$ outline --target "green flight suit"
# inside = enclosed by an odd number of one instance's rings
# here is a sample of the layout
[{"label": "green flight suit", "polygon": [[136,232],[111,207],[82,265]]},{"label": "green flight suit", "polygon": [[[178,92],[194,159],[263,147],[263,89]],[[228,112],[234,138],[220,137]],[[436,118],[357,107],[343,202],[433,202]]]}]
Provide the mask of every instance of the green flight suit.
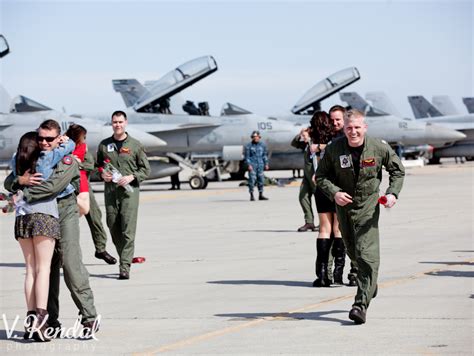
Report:
[{"label": "green flight suit", "polygon": [[[85,215],[87,221],[90,229],[96,252],[100,253],[106,251],[107,235],[102,223],[102,213],[99,206],[97,202],[89,181],[88,182],[90,205],[90,209],[89,213]],[[88,171],[90,174],[95,168],[95,162],[93,156],[88,150],[85,155],[84,162],[79,163],[79,168]]]},{"label": "green flight suit", "polygon": [[382,165],[390,175],[389,184],[385,194],[394,194],[397,198],[403,185],[404,173],[404,168],[399,158],[386,142],[365,136],[363,151],[360,158],[360,172],[357,180],[353,167],[352,159],[348,144],[347,138],[344,137],[327,146],[324,157],[320,162],[316,173],[318,185],[330,199],[334,200],[334,195],[338,192],[345,192],[351,195],[353,202],[343,207],[336,204],[336,210],[339,221],[339,225],[349,257],[358,268],[357,279],[358,288],[354,304],[366,309],[369,305],[376,288],[380,261],[378,220],[380,209],[378,202],[379,194],[379,188],[382,178]]},{"label": "green flight suit", "polygon": [[308,144],[305,142],[300,140],[300,136],[299,134],[292,140],[291,145],[296,148],[303,149],[304,151],[304,167],[303,171],[304,173],[302,181],[300,186],[299,197],[299,201],[304,214],[305,223],[314,223],[314,215],[312,207],[312,198],[315,194],[316,186],[313,181],[314,169],[313,163],[311,157],[310,159]]},{"label": "green flight suit", "polygon": [[[82,323],[96,320],[97,314],[94,304],[94,298],[89,282],[89,274],[82,261],[82,254],[80,245],[79,218],[76,196],[72,193],[67,196],[58,199],[58,208],[61,233],[60,242],[60,253],[56,250],[53,256],[51,264],[50,283],[48,301],[48,325],[57,325],[59,313],[59,300],[60,268],[62,262],[65,283],[70,291],[72,298],[82,317]],[[56,196],[64,190],[70,182],[78,187],[79,181],[79,172],[78,165],[75,159],[70,159],[67,164],[62,161],[58,164],[50,177],[39,185],[27,187],[23,189],[24,199],[29,203]],[[6,179],[4,183],[5,188],[11,192],[22,188],[18,183],[18,178],[10,174]]]},{"label": "green flight suit", "polygon": [[139,200],[139,184],[149,176],[150,172],[150,166],[143,147],[141,143],[128,135],[123,143],[119,153],[112,137],[103,140],[99,145],[97,155],[97,162],[99,167],[103,167],[105,159],[109,159],[111,164],[124,176],[133,175],[135,179],[130,184],[133,188],[133,192],[130,192],[113,182],[105,182],[105,188],[104,193],[106,209],[106,218],[109,229],[120,260],[120,272],[125,272],[129,273],[133,257]]}]

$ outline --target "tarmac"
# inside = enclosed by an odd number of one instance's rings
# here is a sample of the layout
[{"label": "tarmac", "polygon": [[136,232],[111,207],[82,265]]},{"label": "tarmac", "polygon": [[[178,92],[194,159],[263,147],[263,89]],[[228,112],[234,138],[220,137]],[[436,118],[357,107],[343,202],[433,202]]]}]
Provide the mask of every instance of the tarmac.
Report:
[{"label": "tarmac", "polygon": [[[117,280],[119,269],[94,258],[94,248],[86,220],[81,218],[81,243],[84,262],[90,274],[90,280],[101,321],[100,329],[94,339],[62,338],[46,343],[23,341],[22,319],[11,329],[16,316],[24,317],[26,310],[23,293],[24,265],[21,251],[13,236],[14,214],[0,214],[1,247],[0,258],[1,296],[0,352],[19,354],[154,354],[159,353],[193,355],[225,354],[248,355],[473,355],[474,278],[473,211],[474,163],[456,164],[448,160],[444,165],[408,169],[403,190],[396,206],[390,210],[382,209],[380,221],[381,255],[378,297],[371,302],[365,325],[354,325],[348,316],[356,289],[352,287],[313,288],[316,232],[297,233],[296,229],[305,222],[298,201],[299,182],[280,187],[267,187],[265,193],[271,200],[250,202],[246,187],[239,187],[238,182],[211,182],[206,190],[193,191],[183,182],[181,191],[168,191],[168,180],[144,184],[141,195],[135,256],[144,256],[146,262],[132,265],[131,280]],[[60,301],[60,320],[67,329],[74,327],[77,311],[62,279]],[[269,172],[268,176],[289,177],[289,172]],[[108,251],[116,257],[115,248],[109,238]],[[103,194],[96,194],[103,210]],[[383,189],[389,183],[385,175]]]}]

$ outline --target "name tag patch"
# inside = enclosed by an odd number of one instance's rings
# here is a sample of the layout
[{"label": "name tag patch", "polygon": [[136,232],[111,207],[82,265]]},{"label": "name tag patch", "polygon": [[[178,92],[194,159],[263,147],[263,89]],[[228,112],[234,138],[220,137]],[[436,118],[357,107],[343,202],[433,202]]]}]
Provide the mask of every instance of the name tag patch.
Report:
[{"label": "name tag patch", "polygon": [[341,168],[347,168],[351,167],[351,162],[349,158],[349,156],[345,155],[341,155],[340,157],[339,155]]},{"label": "name tag patch", "polygon": [[112,142],[111,144],[108,144],[107,147],[107,152],[113,152],[115,148],[115,146]]},{"label": "name tag patch", "polygon": [[362,160],[361,164],[362,168],[368,167],[372,167],[376,166],[376,162],[375,158],[368,158],[363,160]]}]

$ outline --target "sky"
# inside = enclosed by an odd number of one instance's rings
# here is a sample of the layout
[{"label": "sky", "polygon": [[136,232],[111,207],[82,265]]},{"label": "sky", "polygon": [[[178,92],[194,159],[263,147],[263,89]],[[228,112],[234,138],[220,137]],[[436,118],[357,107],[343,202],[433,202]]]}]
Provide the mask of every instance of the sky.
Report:
[{"label": "sky", "polygon": [[[404,117],[413,117],[406,95],[423,95],[430,100],[433,95],[449,95],[460,113],[467,112],[460,98],[474,95],[473,21],[474,11],[473,1],[257,1],[42,1],[0,0],[0,32],[7,38],[12,52],[0,62],[0,81],[12,97],[20,93],[53,108],[71,113],[111,112],[125,107],[120,95],[112,90],[111,79],[135,78],[141,81],[156,79],[184,62],[203,55],[211,55],[217,60],[218,71],[180,94],[186,99],[209,102],[212,114],[218,115],[223,104],[228,101],[261,115],[287,113],[309,88],[332,73],[351,66],[357,67],[362,78],[345,90],[357,91],[364,96],[367,91],[385,91]],[[340,101],[337,94],[323,103],[323,110]]]}]

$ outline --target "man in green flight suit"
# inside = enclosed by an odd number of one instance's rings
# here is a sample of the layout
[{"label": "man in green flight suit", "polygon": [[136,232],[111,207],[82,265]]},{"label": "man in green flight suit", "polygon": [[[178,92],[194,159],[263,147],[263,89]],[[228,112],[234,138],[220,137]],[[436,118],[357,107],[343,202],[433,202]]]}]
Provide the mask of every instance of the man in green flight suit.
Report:
[{"label": "man in green flight suit", "polygon": [[316,186],[313,180],[314,170],[313,164],[310,151],[311,143],[309,132],[309,128],[303,128],[299,134],[292,140],[291,145],[296,148],[302,149],[304,156],[304,166],[303,170],[304,174],[301,182],[299,194],[299,201],[304,214],[305,224],[297,229],[298,232],[314,231],[318,230],[314,224],[314,215],[312,207],[312,198],[315,194]]},{"label": "man in green flight suit", "polygon": [[[59,242],[60,252],[56,250],[53,256],[51,264],[49,293],[47,310],[49,315],[47,322],[49,327],[60,330],[61,326],[58,320],[59,312],[59,302],[60,268],[62,263],[65,282],[71,294],[73,300],[80,313],[83,326],[83,335],[91,336],[98,328],[97,313],[94,304],[94,298],[89,282],[89,274],[82,261],[82,254],[79,239],[80,235],[79,226],[79,216],[76,198],[73,185],[79,186],[79,171],[77,161],[70,156],[66,156],[56,167],[51,175],[47,180],[43,180],[40,173],[31,174],[27,172],[22,176],[14,177],[12,173],[5,179],[4,186],[8,191],[14,192],[22,188],[25,201],[30,203],[55,196],[57,197],[61,234]],[[59,124],[54,120],[45,120],[38,129],[38,142],[42,150],[50,151],[57,147],[60,130]]]},{"label": "man in green flight suit", "polygon": [[366,136],[367,127],[364,114],[356,110],[348,110],[344,116],[344,131],[346,137],[338,140],[327,146],[324,156],[319,165],[316,173],[317,184],[329,198],[336,202],[336,209],[340,228],[347,252],[352,262],[358,267],[357,280],[358,289],[353,306],[348,317],[358,325],[366,322],[366,312],[371,300],[377,293],[377,282],[380,260],[378,224],[380,209],[378,202],[379,196],[379,188],[382,178],[382,166],[389,174],[389,186],[385,192],[387,200],[384,208],[391,208],[396,202],[402,187],[405,171],[399,158],[386,142]]},{"label": "man in green flight suit", "polygon": [[133,257],[139,200],[139,183],[146,179],[150,173],[150,166],[143,147],[141,143],[130,136],[125,130],[128,122],[126,115],[123,111],[115,111],[111,117],[113,131],[113,135],[99,143],[97,158],[98,167],[102,168],[101,178],[105,181],[105,188],[104,193],[106,209],[106,219],[113,242],[116,247],[120,262],[119,271],[119,279],[130,279],[130,269]]},{"label": "man in green flight suit", "polygon": [[[87,221],[90,229],[95,248],[95,257],[104,261],[109,264],[116,264],[117,260],[106,251],[107,236],[102,223],[102,214],[89,181],[88,183],[90,202],[90,209],[89,213],[85,215]],[[95,168],[95,161],[93,156],[88,150],[84,156],[84,161],[79,163],[79,168],[89,172],[92,172]]]}]

